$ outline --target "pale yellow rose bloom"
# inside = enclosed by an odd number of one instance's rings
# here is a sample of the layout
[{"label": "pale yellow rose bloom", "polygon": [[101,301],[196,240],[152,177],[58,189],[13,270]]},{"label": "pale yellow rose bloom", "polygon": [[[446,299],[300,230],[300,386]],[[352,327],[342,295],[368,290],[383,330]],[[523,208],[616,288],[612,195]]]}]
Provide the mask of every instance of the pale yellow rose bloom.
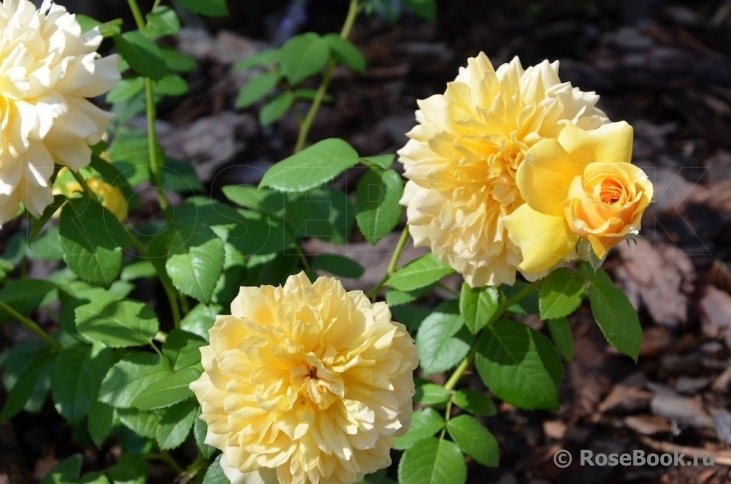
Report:
[{"label": "pale yellow rose bloom", "polygon": [[18,213],[20,202],[34,217],[39,217],[52,199],[50,183],[55,163],[77,170],[87,165],[91,156],[89,145],[97,143],[106,130],[111,114],[98,108],[86,99],[107,93],[120,78],[116,56],[101,58],[96,52],[103,38],[96,29],[83,35],[78,21],[61,6],[45,0],[39,10],[29,0],[6,0],[0,4],[0,50],[2,57],[0,64],[0,226]]},{"label": "pale yellow rose bloom", "polygon": [[201,349],[204,374],[189,386],[202,406],[201,418],[209,424],[206,443],[222,450],[221,467],[232,483],[352,483],[392,463],[389,454],[395,437],[404,434],[410,425],[414,392],[413,371],[417,365],[417,350],[404,325],[391,321],[391,313],[384,302],[371,303],[362,291],[347,292],[335,278],[320,277],[312,284],[304,273],[289,277],[284,286],[243,287],[231,306],[231,315],[219,316],[210,332],[210,344]]},{"label": "pale yellow rose bloom", "polygon": [[[439,259],[453,266],[472,287],[515,282],[517,268],[522,259],[520,248],[509,238],[503,219],[523,204],[523,199],[515,183],[516,173],[530,147],[544,139],[556,139],[561,129],[560,121],[565,121],[587,129],[593,129],[609,122],[604,113],[594,106],[600,97],[591,92],[584,92],[559,79],[557,62],[545,62],[524,69],[517,58],[495,70],[482,52],[475,58],[471,58],[453,82],[448,83],[446,92],[418,102],[417,120],[419,124],[408,133],[410,141],[398,152],[408,180],[401,203],[406,206],[410,231],[416,246],[428,246]],[[535,279],[540,274],[524,274]]]},{"label": "pale yellow rose bloom", "polygon": [[583,130],[569,123],[564,123],[563,128],[556,140],[543,140],[530,149],[526,160],[517,171],[516,182],[526,203],[504,219],[512,241],[521,248],[523,259],[519,269],[528,272],[540,272],[554,267],[565,259],[574,257],[580,239],[587,240],[598,259],[603,259],[608,250],[629,236],[638,234],[642,215],[653,197],[653,187],[645,173],[631,162],[633,130],[625,121],[605,125],[595,130]]}]

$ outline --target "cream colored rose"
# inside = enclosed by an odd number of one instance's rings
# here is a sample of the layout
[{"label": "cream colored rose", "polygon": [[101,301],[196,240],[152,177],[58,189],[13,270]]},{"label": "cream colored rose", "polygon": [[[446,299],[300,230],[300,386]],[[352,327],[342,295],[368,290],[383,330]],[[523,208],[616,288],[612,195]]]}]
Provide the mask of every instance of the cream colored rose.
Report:
[{"label": "cream colored rose", "polygon": [[209,424],[206,443],[223,450],[222,469],[233,483],[352,483],[391,463],[389,453],[395,436],[404,434],[410,425],[414,387],[412,372],[417,367],[417,349],[403,325],[391,321],[391,314],[385,303],[371,303],[361,291],[346,292],[341,283],[333,278],[321,277],[312,284],[304,273],[289,277],[284,286],[242,287],[238,296],[231,304],[231,316],[219,316],[210,332],[210,345],[201,349],[204,374],[190,386],[202,406],[201,418]]},{"label": "cream colored rose", "polygon": [[406,206],[410,231],[417,246],[427,245],[439,259],[450,264],[463,275],[470,286],[513,284],[522,256],[520,250],[509,238],[502,219],[525,203],[514,180],[529,148],[541,140],[556,138],[560,131],[560,121],[566,121],[586,129],[594,129],[608,122],[605,114],[596,108],[597,95],[580,91],[558,78],[558,62],[541,64],[524,69],[517,58],[495,70],[483,53],[468,60],[468,67],[461,70],[454,82],[448,83],[446,92],[421,101],[416,116],[419,124],[407,134],[411,139],[399,153],[408,180],[401,203]]},{"label": "cream colored rose", "polygon": [[97,96],[109,91],[120,78],[116,56],[100,58],[96,51],[103,37],[95,30],[83,35],[77,20],[62,7],[45,0],[39,10],[29,0],[5,0],[0,6],[0,51],[3,57],[0,66],[0,225],[15,216],[21,202],[32,215],[39,217],[51,199],[50,179],[56,163],[76,170],[89,164],[91,153],[88,145],[97,143],[106,129],[111,115],[95,106],[85,98]]}]

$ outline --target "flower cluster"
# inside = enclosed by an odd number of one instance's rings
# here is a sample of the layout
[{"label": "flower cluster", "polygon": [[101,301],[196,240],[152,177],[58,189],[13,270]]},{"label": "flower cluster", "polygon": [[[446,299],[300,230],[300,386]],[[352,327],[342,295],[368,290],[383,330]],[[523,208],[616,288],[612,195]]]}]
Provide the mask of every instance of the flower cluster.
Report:
[{"label": "flower cluster", "polygon": [[84,98],[100,95],[110,90],[120,78],[116,55],[102,58],[95,52],[103,38],[96,29],[83,35],[77,20],[62,7],[47,1],[38,10],[29,0],[5,0],[0,6],[0,51],[2,55],[0,72],[0,225],[15,217],[21,202],[33,216],[39,217],[51,200],[50,180],[56,163],[77,170],[87,165],[92,154],[88,145],[97,143],[104,133],[111,116]]},{"label": "flower cluster", "polygon": [[289,277],[284,286],[243,287],[231,306],[232,315],[218,317],[210,333],[210,345],[201,349],[204,374],[190,386],[203,406],[201,417],[208,425],[206,443],[223,450],[222,467],[232,483],[256,482],[273,483],[351,483],[390,464],[389,452],[395,436],[404,434],[410,424],[414,386],[412,373],[417,365],[417,351],[403,324],[391,322],[391,314],[385,303],[371,303],[361,291],[346,292],[341,283],[333,278],[321,277],[312,284],[304,273]]},{"label": "flower cluster", "polygon": [[[419,102],[418,125],[408,133],[410,140],[399,153],[408,180],[401,203],[407,207],[408,223],[416,245],[429,245],[437,258],[454,266],[471,286],[513,284],[518,269],[529,279],[537,279],[566,259],[575,258],[578,240],[588,240],[598,258],[602,258],[608,249],[628,234],[637,232],[641,215],[652,195],[651,186],[640,170],[630,164],[632,134],[629,125],[612,123],[595,106],[598,95],[581,91],[558,78],[558,63],[542,63],[524,70],[517,58],[495,70],[483,53],[471,59],[442,95],[435,95]],[[574,168],[563,167],[560,174],[546,175],[565,162]],[[550,149],[564,149],[564,155],[551,158]],[[586,171],[578,178],[572,178],[578,166]],[[546,183],[558,177],[557,186]]]}]

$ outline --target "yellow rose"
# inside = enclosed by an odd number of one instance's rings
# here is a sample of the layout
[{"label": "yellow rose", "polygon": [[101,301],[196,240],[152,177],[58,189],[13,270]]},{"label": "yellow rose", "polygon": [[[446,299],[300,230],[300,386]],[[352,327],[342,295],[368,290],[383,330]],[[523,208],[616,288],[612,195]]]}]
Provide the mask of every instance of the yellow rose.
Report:
[{"label": "yellow rose", "polygon": [[410,425],[414,392],[413,371],[417,365],[417,350],[404,325],[391,321],[391,313],[384,302],[371,303],[362,291],[347,292],[335,278],[320,277],[312,284],[304,273],[289,277],[284,286],[243,287],[231,306],[232,315],[219,316],[210,331],[210,345],[201,348],[203,375],[189,386],[202,406],[201,418],[209,424],[205,443],[223,450],[221,467],[232,483],[352,483],[391,463],[390,452],[395,436],[403,435]]},{"label": "yellow rose", "polygon": [[587,240],[598,259],[603,259],[609,249],[629,235],[635,235],[639,232],[642,213],[649,204],[653,194],[653,187],[643,170],[630,164],[632,148],[632,127],[624,121],[605,125],[593,130],[583,130],[570,123],[565,123],[557,139],[540,141],[529,150],[525,161],[517,170],[516,182],[526,203],[504,219],[511,241],[520,247],[523,257],[520,269],[527,272],[539,272],[547,270],[574,256],[580,239]]},{"label": "yellow rose", "polygon": [[575,177],[569,190],[569,197],[563,204],[566,217],[573,232],[589,241],[594,252],[599,259],[603,259],[609,250],[630,235],[638,235],[642,214],[651,201],[653,188],[646,174],[637,166],[626,163],[607,163],[597,162],[587,166],[582,177]]},{"label": "yellow rose", "polygon": [[416,117],[419,124],[408,133],[410,140],[399,152],[408,179],[401,204],[407,207],[408,225],[416,246],[428,246],[439,259],[453,266],[472,287],[514,282],[521,257],[520,251],[509,237],[502,219],[524,203],[515,182],[516,173],[530,147],[544,139],[554,139],[559,135],[562,120],[585,129],[593,129],[609,122],[604,113],[595,107],[599,97],[592,92],[584,92],[559,79],[557,62],[544,62],[524,69],[517,57],[495,70],[484,53],[471,58],[453,82],[448,83],[446,92],[420,101]]},{"label": "yellow rose", "polygon": [[[123,192],[120,188],[110,184],[96,177],[91,177],[85,180],[89,188],[100,200],[102,205],[115,215],[119,221],[124,221],[127,216],[127,200]],[[83,191],[82,188],[76,180],[70,177],[70,173],[66,173],[67,168],[62,168],[57,177],[58,183],[55,184],[52,193],[55,194],[59,193],[68,196],[74,193]],[[60,210],[53,216],[57,218],[60,214]]]}]

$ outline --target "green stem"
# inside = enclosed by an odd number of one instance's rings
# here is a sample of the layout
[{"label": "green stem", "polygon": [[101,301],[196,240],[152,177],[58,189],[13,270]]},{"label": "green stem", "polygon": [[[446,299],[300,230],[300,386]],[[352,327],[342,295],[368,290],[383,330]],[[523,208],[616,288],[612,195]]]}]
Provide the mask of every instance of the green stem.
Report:
[{"label": "green stem", "polygon": [[197,457],[193,463],[186,469],[183,474],[189,480],[193,478],[208,465],[208,460],[199,452]]},{"label": "green stem", "polygon": [[138,4],[136,0],[128,0],[128,3],[137,26],[139,30],[145,29],[146,23]]},{"label": "green stem", "polygon": [[57,352],[61,350],[60,344],[54,340],[47,334],[33,321],[27,318],[18,312],[13,308],[2,301],[0,301],[0,309],[12,317],[24,327],[31,332],[38,336],[51,347],[54,352]]},{"label": "green stem", "polygon": [[391,275],[396,272],[396,267],[407,242],[409,235],[409,228],[407,224],[403,230],[389,264],[386,275],[372,288],[366,293],[367,297],[372,300],[375,298],[380,290]]},{"label": "green stem", "polygon": [[74,177],[79,184],[81,188],[84,195],[88,198],[92,200],[97,200],[93,193],[89,187],[85,178],[81,174],[76,171],[72,170],[68,170]]},{"label": "green stem", "polygon": [[157,348],[153,342],[150,342],[149,345],[158,355],[162,361],[166,361],[167,363],[167,360],[164,356],[162,352]]},{"label": "green stem", "polygon": [[159,453],[142,454],[142,458],[148,460],[158,460],[164,462],[170,466],[177,474],[183,474],[184,470],[172,457],[168,452],[161,449]]},{"label": "green stem", "polygon": [[[308,112],[302,124],[298,137],[294,152],[297,153],[303,149],[314,120],[328,89],[336,63],[333,59],[328,64],[322,81],[318,89]],[[346,19],[340,34],[340,38],[347,39],[352,29],[355,20],[357,16],[358,4],[358,0],[350,0],[349,8]]]},{"label": "green stem", "polygon": [[[171,309],[175,329],[179,329],[181,318],[180,311],[178,307],[176,293],[172,287],[167,282],[167,275],[160,273],[157,264],[152,264],[158,274],[158,277],[166,293]],[[131,234],[127,228],[123,226],[123,228],[128,237],[128,238],[143,258],[149,259],[149,255],[146,249],[138,239]]]},{"label": "green stem", "polygon": [[460,294],[455,291],[448,287],[448,286],[441,282],[439,282],[437,286],[447,292],[451,295],[456,298],[459,298]]},{"label": "green stem", "polygon": [[[501,303],[497,310],[487,323],[487,327],[491,327],[497,320],[501,318],[508,309],[523,299],[539,286],[542,280],[536,280],[510,298]],[[469,353],[458,366],[444,386],[446,390],[451,392],[474,360],[476,351],[476,341]]]},{"label": "green stem", "polygon": [[157,138],[155,125],[156,115],[156,107],[154,102],[153,81],[149,78],[145,78],[146,105],[148,136],[148,150],[153,181],[156,188],[161,209],[164,211],[167,207],[167,202],[162,187],[159,162],[157,158]]},{"label": "green stem", "polygon": [[[148,152],[150,161],[152,176],[152,181],[158,193],[158,198],[161,209],[166,210],[167,204],[162,187],[160,172],[160,168],[157,157],[157,137],[155,128],[156,108],[154,101],[153,82],[150,78],[145,78],[146,107],[148,136]],[[127,0],[136,23],[139,30],[146,29],[146,24],[145,19],[136,0]],[[159,5],[159,1],[155,1],[155,6]]]}]

